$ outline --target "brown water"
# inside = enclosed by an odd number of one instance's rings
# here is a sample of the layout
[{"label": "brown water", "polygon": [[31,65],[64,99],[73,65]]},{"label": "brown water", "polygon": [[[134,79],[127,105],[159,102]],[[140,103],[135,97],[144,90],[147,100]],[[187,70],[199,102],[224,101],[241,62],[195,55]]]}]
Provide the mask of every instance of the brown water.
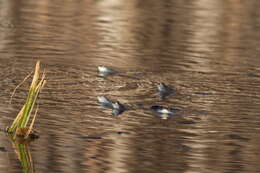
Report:
[{"label": "brown water", "polygon": [[[160,172],[181,173],[260,172],[260,33],[260,1],[218,0],[213,1],[203,0],[192,1],[172,0],[131,0],[127,1],[113,0],[73,0],[61,1],[9,0],[0,2],[0,128],[3,129],[11,123],[25,99],[27,85],[23,85],[17,92],[13,99],[13,103],[9,105],[10,93],[33,68],[36,60],[40,59],[47,70],[48,81],[40,99],[40,108],[35,127],[40,134],[40,138],[29,145],[34,172],[64,172],[68,173],[95,172],[117,173],[121,172],[136,173],[156,173]],[[181,113],[167,120],[160,119],[148,111],[141,109],[128,110],[118,117],[111,115],[111,111],[99,107],[96,97],[103,95],[126,104],[141,103],[146,106],[160,105],[182,109]],[[22,168],[10,140],[5,133],[0,132],[0,173],[21,172]],[[177,93],[162,101],[158,99],[156,84],[163,82],[176,89]],[[120,74],[105,78],[97,77],[97,65],[105,65],[120,72]]]}]

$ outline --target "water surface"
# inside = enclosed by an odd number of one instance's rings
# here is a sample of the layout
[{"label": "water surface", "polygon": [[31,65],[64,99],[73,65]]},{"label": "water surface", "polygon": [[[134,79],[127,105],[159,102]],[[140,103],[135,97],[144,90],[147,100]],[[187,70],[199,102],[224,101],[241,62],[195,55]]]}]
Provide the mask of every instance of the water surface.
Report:
[{"label": "water surface", "polygon": [[[166,0],[162,2],[157,0],[133,0],[125,2],[119,0],[37,1],[29,0],[25,1],[12,0],[8,1],[0,1],[0,114],[0,128],[3,129],[11,123],[25,99],[29,82],[18,89],[10,106],[9,102],[12,91],[33,68],[36,61],[40,59],[47,70],[47,84],[40,97],[40,108],[35,127],[40,134],[40,138],[29,145],[35,172],[111,172],[148,173],[167,172],[171,173],[178,172],[193,173],[198,172],[259,172],[260,121],[259,113],[260,99],[260,22],[259,1],[228,1],[218,0],[211,2],[204,0],[192,1]],[[106,96],[125,104],[142,104],[146,107],[154,105],[179,108],[182,112],[167,120],[162,120],[146,109],[130,109],[118,117],[111,115],[111,110],[101,109],[97,101],[97,96]],[[12,145],[5,133],[0,132],[0,172],[21,172],[22,168]],[[176,89],[176,93],[163,100],[158,99],[157,85],[160,81]],[[100,64],[121,72],[117,75],[104,78],[97,76],[97,68]]]}]

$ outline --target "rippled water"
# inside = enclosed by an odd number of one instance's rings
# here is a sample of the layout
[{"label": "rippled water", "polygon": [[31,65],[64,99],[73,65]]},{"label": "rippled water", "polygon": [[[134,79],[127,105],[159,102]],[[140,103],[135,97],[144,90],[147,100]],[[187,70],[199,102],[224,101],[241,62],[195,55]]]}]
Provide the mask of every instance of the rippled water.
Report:
[{"label": "rippled water", "polygon": [[[35,172],[129,172],[134,173],[183,172],[187,173],[204,172],[260,172],[260,149],[260,77],[260,4],[258,0],[245,1],[225,0],[210,1],[204,0],[193,1],[167,0],[163,1],[153,0],[133,0],[129,1],[109,0],[28,1],[11,0],[9,1],[0,1],[0,108],[0,128],[3,129],[10,124],[24,101],[28,85],[23,85],[17,92],[10,106],[9,101],[12,91],[33,68],[35,63],[39,59],[47,70],[47,84],[40,97],[40,108],[35,127],[40,134],[40,138],[28,145]],[[125,104],[142,104],[146,107],[157,105],[179,108],[182,112],[169,119],[160,119],[148,110],[136,108],[128,110],[119,116],[112,116],[110,110],[101,109],[97,101],[97,96],[106,96]],[[22,168],[10,140],[5,133],[0,132],[0,172],[21,172]],[[160,81],[176,89],[176,94],[170,96],[161,101],[157,95],[157,85]],[[106,65],[120,73],[103,79],[96,74],[98,65]]]}]

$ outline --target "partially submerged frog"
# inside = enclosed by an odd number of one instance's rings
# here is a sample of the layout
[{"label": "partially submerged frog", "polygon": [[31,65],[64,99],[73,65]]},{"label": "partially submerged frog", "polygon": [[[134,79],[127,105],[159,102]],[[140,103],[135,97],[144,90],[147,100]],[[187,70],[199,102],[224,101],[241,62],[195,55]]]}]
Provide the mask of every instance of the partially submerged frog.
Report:
[{"label": "partially submerged frog", "polygon": [[113,101],[109,99],[104,96],[99,96],[97,97],[99,102],[100,102],[102,107],[112,109],[112,114],[114,115],[118,115],[122,114],[125,110],[127,110],[126,106],[122,104],[118,101],[114,102]]},{"label": "partially submerged frog", "polygon": [[158,105],[154,105],[150,107],[150,111],[151,110],[159,117],[163,119],[167,119],[175,114],[181,110],[174,108],[169,108],[162,106]]},{"label": "partially submerged frog", "polygon": [[163,83],[159,83],[159,85],[157,86],[159,93],[158,94],[160,99],[162,100],[166,98],[168,96],[175,93],[176,91],[165,84]]},{"label": "partially submerged frog", "polygon": [[112,104],[113,108],[112,113],[114,115],[119,115],[125,111],[126,109],[126,107],[124,105],[117,101],[118,102],[116,102]]},{"label": "partially submerged frog", "polygon": [[118,72],[111,69],[107,67],[103,66],[98,66],[98,75],[102,77],[108,77],[106,76],[117,74]]}]

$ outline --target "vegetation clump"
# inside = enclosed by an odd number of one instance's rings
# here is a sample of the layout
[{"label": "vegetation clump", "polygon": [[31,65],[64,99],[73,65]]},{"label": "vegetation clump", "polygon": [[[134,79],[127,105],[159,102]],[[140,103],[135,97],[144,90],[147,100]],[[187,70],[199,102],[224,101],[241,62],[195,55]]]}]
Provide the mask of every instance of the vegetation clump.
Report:
[{"label": "vegetation clump", "polygon": [[[25,104],[23,106],[14,120],[11,126],[7,128],[7,132],[12,135],[21,137],[25,139],[29,138],[27,137],[33,138],[37,137],[37,136],[33,130],[33,126],[35,121],[38,109],[38,106],[35,110],[34,115],[32,115],[33,110],[35,106],[35,104],[41,90],[44,86],[46,82],[45,77],[45,70],[41,75],[40,68],[40,61],[37,61],[33,77],[32,82],[29,89]],[[23,82],[29,77],[27,76],[24,80]],[[21,84],[19,84],[16,88],[20,85]]]}]

